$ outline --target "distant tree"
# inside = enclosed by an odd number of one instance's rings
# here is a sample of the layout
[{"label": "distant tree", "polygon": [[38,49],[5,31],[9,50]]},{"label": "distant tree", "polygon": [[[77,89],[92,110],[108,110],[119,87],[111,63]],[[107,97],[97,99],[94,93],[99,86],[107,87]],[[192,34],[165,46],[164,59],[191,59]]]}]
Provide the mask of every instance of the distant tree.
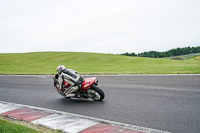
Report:
[{"label": "distant tree", "polygon": [[137,54],[133,53],[129,53],[127,52],[120,55],[131,56],[137,56]]},{"label": "distant tree", "polygon": [[179,48],[179,47],[175,49],[173,49],[163,52],[152,51],[140,53],[137,54],[133,53],[129,53],[127,52],[120,55],[131,56],[136,56],[143,57],[158,58],[169,57],[183,55],[189,54],[200,53],[200,46],[196,47],[189,47]]}]

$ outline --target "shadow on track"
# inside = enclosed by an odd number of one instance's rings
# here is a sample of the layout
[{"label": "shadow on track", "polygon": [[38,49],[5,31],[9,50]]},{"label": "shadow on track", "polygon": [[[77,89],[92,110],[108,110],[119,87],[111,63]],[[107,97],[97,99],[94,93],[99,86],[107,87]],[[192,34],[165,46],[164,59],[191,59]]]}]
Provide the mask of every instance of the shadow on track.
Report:
[{"label": "shadow on track", "polygon": [[69,106],[76,105],[82,105],[80,106],[87,105],[101,105],[105,103],[105,101],[96,101],[89,99],[85,99],[71,98],[61,98],[57,100],[60,104],[71,105]]}]

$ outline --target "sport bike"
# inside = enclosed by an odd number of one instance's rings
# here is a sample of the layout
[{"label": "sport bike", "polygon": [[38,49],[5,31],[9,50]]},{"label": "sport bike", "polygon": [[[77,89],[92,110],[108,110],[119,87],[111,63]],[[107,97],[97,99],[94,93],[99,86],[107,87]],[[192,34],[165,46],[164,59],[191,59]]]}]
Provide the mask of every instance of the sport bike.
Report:
[{"label": "sport bike", "polygon": [[[76,98],[93,99],[95,101],[102,101],[104,99],[105,95],[102,89],[101,89],[97,86],[98,84],[98,79],[97,81],[96,77],[92,77],[90,78],[84,78],[83,82],[82,83],[80,88],[79,86],[79,88],[75,93],[74,91],[75,95],[74,97],[68,97],[71,98]],[[61,91],[58,86],[58,75],[56,75],[54,79],[54,84],[55,88],[58,92],[60,95],[64,96],[64,92],[71,86],[68,84],[65,83],[67,82],[63,82],[64,86],[63,84]]]}]

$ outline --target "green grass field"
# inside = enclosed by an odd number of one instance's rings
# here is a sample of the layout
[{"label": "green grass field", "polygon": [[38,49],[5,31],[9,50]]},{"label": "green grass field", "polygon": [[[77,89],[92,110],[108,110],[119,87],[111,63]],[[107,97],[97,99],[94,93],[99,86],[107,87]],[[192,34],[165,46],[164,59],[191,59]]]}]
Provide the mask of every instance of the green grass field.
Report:
[{"label": "green grass field", "polygon": [[22,125],[17,124],[9,122],[10,121],[1,120],[0,118],[0,133],[42,133],[40,132],[35,130],[24,126]]},{"label": "green grass field", "polygon": [[172,60],[168,58],[157,59],[153,58],[133,57],[123,56],[121,55],[105,54],[89,53],[71,52],[37,52],[33,53],[20,53],[0,54],[0,74],[56,74],[56,69],[59,64],[62,64],[69,68],[73,69],[77,71],[81,74],[200,74],[200,56],[194,56],[182,61],[183,60]]}]

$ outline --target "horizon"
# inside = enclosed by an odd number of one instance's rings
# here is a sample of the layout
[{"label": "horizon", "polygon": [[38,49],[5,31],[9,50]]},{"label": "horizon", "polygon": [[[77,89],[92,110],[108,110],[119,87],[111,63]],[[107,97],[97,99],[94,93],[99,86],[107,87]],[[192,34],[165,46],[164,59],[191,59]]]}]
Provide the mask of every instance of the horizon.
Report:
[{"label": "horizon", "polygon": [[[110,53],[102,53],[92,52],[88,52],[74,51],[35,51],[31,52],[18,52],[21,53],[37,53],[52,52],[56,52],[54,53],[59,52],[63,52],[63,53],[67,52],[71,53],[69,52],[76,53],[90,53],[105,54],[111,54],[118,55],[128,53],[126,52],[124,53],[116,53],[118,54]],[[192,48],[194,46],[188,46],[186,47],[182,47],[172,48],[168,50],[164,51],[155,51],[158,52],[166,52],[173,49],[182,48],[188,48],[188,47]],[[148,51],[144,51],[140,53],[131,52],[127,52],[129,53],[134,53],[138,55],[139,54],[146,52],[154,51],[156,50],[152,50]],[[0,53],[1,54],[16,54],[14,53]],[[200,46],[196,46],[196,47],[200,47]]]}]

